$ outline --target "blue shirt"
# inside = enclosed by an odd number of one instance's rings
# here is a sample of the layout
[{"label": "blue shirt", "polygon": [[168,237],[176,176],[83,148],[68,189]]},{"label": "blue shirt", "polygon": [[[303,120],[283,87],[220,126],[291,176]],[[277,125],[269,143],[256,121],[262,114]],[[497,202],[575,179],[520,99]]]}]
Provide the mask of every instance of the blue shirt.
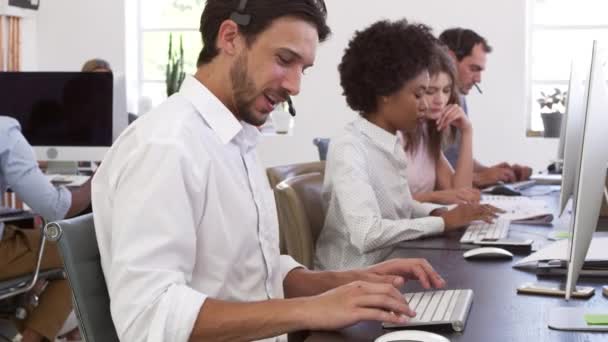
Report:
[{"label": "blue shirt", "polygon": [[[460,147],[461,143],[461,138],[460,133],[456,138],[454,142],[444,150],[444,154],[449,162],[453,168],[456,168],[456,165],[459,158]],[[466,97],[462,96],[460,98],[461,106],[464,112],[468,115],[468,110],[466,102]]]},{"label": "blue shirt", "polygon": [[[70,191],[64,187],[54,187],[41,171],[38,166],[33,150],[22,134],[19,123],[14,119],[6,116],[0,116],[0,194],[5,192],[9,188],[35,212],[47,220],[52,221],[64,218],[70,208],[72,199]],[[5,226],[0,222],[0,239]]]}]

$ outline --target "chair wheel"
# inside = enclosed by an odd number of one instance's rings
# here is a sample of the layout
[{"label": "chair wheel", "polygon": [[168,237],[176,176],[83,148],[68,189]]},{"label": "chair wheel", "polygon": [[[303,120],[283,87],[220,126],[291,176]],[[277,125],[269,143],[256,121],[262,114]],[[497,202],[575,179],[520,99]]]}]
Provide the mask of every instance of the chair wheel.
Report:
[{"label": "chair wheel", "polygon": [[15,316],[18,320],[22,320],[26,319],[28,314],[26,309],[22,307],[18,307],[15,312]]}]

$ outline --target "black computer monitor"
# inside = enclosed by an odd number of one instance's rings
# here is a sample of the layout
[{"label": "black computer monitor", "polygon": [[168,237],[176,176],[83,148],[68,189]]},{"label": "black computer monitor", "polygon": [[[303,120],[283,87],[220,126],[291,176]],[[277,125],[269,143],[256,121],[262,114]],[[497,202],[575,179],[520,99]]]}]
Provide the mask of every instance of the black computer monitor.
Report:
[{"label": "black computer monitor", "polygon": [[115,113],[116,101],[119,96],[115,94],[113,74],[108,72],[93,72],[89,73],[73,72],[5,72],[0,74],[0,111],[0,115],[13,117],[20,123],[24,136],[33,147],[39,160],[101,160],[103,155],[112,144],[116,128],[116,115],[127,116],[124,108],[121,113]]}]

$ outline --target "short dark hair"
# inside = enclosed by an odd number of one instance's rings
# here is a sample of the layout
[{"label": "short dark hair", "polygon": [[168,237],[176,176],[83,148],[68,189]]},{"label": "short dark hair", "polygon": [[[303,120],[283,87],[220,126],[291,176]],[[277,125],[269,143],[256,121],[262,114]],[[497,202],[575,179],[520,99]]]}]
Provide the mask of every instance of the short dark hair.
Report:
[{"label": "short dark hair", "polygon": [[486,39],[471,29],[457,28],[451,28],[442,32],[438,39],[449,48],[455,55],[458,61],[460,61],[464,58],[472,54],[472,51],[475,45],[481,44],[486,53],[492,53],[492,48],[488,43]]},{"label": "short dark hair", "polygon": [[377,22],[362,31],[357,31],[349,43],[339,66],[340,79],[343,92],[349,107],[363,116],[377,110],[377,102],[379,97],[393,94],[401,89],[406,82],[413,79],[422,72],[429,68],[436,40],[433,36],[429,27],[422,24],[410,24],[406,19],[393,22],[385,20]]},{"label": "short dark hair", "polygon": [[[252,44],[257,36],[270,26],[274,20],[282,17],[291,16],[302,19],[316,26],[320,42],[325,41],[331,32],[326,22],[327,11],[323,0],[249,0],[243,12],[252,18],[247,25],[239,25],[239,30],[245,37],[248,44]],[[219,54],[216,44],[220,26],[226,20],[230,19],[231,14],[237,11],[240,0],[207,0],[206,4],[201,17],[200,31],[202,36],[203,48],[198,59],[197,66],[208,63]]]}]

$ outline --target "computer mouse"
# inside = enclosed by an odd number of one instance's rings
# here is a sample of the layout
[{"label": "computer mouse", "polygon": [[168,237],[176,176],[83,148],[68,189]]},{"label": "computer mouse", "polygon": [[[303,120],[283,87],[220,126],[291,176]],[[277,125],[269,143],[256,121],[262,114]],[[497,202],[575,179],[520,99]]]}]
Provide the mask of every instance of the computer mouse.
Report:
[{"label": "computer mouse", "polygon": [[504,249],[495,247],[479,247],[481,248],[476,248],[466,251],[463,255],[465,259],[510,259],[514,256],[512,253]]},{"label": "computer mouse", "polygon": [[494,195],[511,196],[521,196],[521,192],[515,190],[509,186],[507,185],[503,185],[499,184],[499,185],[494,186],[490,192],[489,193]]},{"label": "computer mouse", "polygon": [[400,330],[385,334],[377,338],[374,342],[450,342],[447,338],[437,334],[429,332],[417,330]]}]

